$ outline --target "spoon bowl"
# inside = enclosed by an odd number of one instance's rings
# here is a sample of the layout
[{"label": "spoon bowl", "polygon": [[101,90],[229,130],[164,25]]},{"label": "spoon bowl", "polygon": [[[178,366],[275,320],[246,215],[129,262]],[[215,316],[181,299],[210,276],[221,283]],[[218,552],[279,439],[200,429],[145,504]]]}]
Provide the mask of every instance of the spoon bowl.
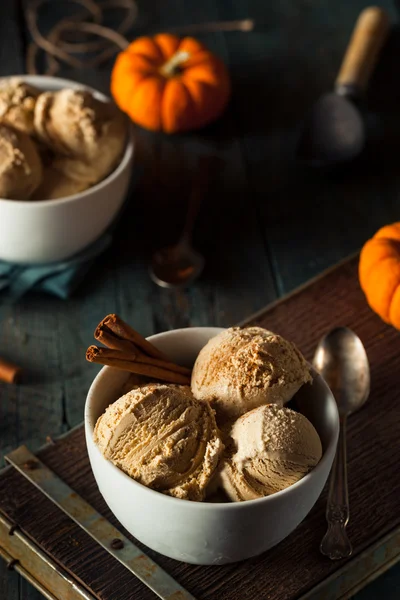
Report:
[{"label": "spoon bowl", "polygon": [[352,331],[345,327],[339,327],[334,329],[321,340],[317,348],[314,358],[314,366],[321,374],[334,394],[338,406],[339,414],[350,414],[361,408],[369,396],[370,386],[370,370],[366,351],[359,337]]},{"label": "spoon bowl", "polygon": [[157,251],[153,255],[150,267],[150,275],[153,281],[160,286],[166,288],[185,287],[199,277],[204,267],[204,257],[199,253],[189,244],[182,240],[177,245],[164,248]]},{"label": "spoon bowl", "polygon": [[158,285],[165,288],[181,288],[187,286],[199,277],[204,267],[204,257],[193,248],[191,240],[193,231],[199,212],[201,203],[208,187],[209,174],[211,162],[211,156],[202,156],[199,160],[194,178],[192,190],[189,199],[185,223],[180,238],[175,245],[159,249],[153,254],[149,268],[150,277]]},{"label": "spoon bowl", "polygon": [[312,167],[324,167],[334,165],[352,160],[360,154],[365,144],[365,127],[361,113],[349,99],[336,93],[329,93],[322,96],[312,109],[304,124],[297,148],[297,160]]}]

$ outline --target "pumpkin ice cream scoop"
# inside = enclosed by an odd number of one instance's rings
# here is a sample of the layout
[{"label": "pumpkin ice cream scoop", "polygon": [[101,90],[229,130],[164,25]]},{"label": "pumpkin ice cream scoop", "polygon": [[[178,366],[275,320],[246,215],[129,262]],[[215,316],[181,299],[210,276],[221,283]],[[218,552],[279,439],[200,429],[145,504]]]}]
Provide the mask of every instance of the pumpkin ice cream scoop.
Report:
[{"label": "pumpkin ice cream scoop", "polygon": [[29,200],[36,189],[42,181],[42,162],[35,144],[27,134],[22,131],[13,128],[5,124],[0,124],[0,198],[16,200]]},{"label": "pumpkin ice cream scoop", "polygon": [[7,124],[30,135],[34,134],[34,111],[37,99],[41,91],[16,77],[12,77],[0,83],[0,122]]},{"label": "pumpkin ice cream scoop", "polygon": [[153,37],[140,37],[119,54],[112,71],[111,84],[112,95],[121,110],[127,113],[133,121],[147,129],[169,133],[181,132],[200,128],[213,121],[221,115],[229,100],[231,87],[228,71],[223,62],[196,39],[190,37],[180,38],[171,34],[160,34]]},{"label": "pumpkin ice cream scoop", "polygon": [[40,95],[35,105],[34,124],[36,134],[43,143],[57,154],[51,165],[52,169],[79,183],[78,187],[90,187],[103,179],[116,167],[121,157],[125,144],[127,132],[125,118],[111,102],[104,102],[97,99],[87,90],[63,89],[56,92],[45,92]]},{"label": "pumpkin ice cream scoop", "polygon": [[281,406],[289,402],[302,385],[312,381],[310,370],[306,361],[295,345],[276,334],[260,327],[251,327],[243,328],[235,327],[226,330],[211,339],[199,353],[192,372],[191,386],[195,398],[209,401],[216,411],[218,422],[222,423],[236,418],[252,409],[265,404],[275,403]]},{"label": "pumpkin ice cream scoop", "polygon": [[322,455],[321,441],[314,427],[305,416],[288,408],[275,405],[266,405],[253,410],[240,417],[232,426],[231,435],[234,450],[229,458],[225,461],[220,474],[223,489],[232,501],[250,500],[269,495],[282,490],[297,482],[319,463]]},{"label": "pumpkin ice cream scoop", "polygon": [[207,486],[218,465],[223,450],[223,446],[212,410],[208,404],[195,399],[187,386],[152,384],[131,391],[109,406],[97,422],[94,433],[94,440],[105,457],[138,482],[160,492],[183,499],[199,501],[204,499]]}]

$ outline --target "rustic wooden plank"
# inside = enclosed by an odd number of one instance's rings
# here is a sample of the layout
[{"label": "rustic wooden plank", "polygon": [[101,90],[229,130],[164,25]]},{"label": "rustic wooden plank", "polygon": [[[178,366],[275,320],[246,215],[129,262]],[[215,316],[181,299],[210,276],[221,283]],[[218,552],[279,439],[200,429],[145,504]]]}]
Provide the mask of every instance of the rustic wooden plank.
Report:
[{"label": "rustic wooden plank", "polygon": [[58,343],[58,328],[54,313],[46,310],[40,298],[33,297],[14,306],[3,306],[1,312],[0,328],[2,355],[22,368],[22,376],[21,383],[17,385],[0,384],[2,418],[0,424],[2,435],[1,455],[23,440],[28,438],[35,448],[43,444],[47,434],[57,435],[64,431],[63,418],[62,392],[60,388],[59,350]]},{"label": "rustic wooden plank", "polygon": [[[0,3],[0,76],[6,76],[20,73],[24,71],[23,46],[19,26],[19,11],[16,3]],[[12,448],[21,439],[18,435],[18,403],[19,391],[17,387],[0,384],[1,409],[0,430],[1,435],[0,464],[2,459],[1,451]],[[1,355],[20,364],[21,332],[16,336],[11,330],[15,315],[12,307],[7,306],[3,303],[0,307],[0,327]]]},{"label": "rustic wooden plank", "polygon": [[[359,248],[375,229],[393,218],[395,212],[388,206],[398,194],[398,185],[393,188],[394,166],[386,175],[389,151],[385,153],[385,162],[379,158],[382,149],[368,149],[364,158],[345,171],[333,173],[307,172],[298,167],[293,159],[298,126],[308,109],[321,93],[331,89],[354,23],[365,3],[360,0],[352,2],[275,3],[268,15],[258,0],[223,2],[220,13],[221,18],[238,18],[248,15],[266,19],[266,25],[244,39],[245,34],[226,37],[234,79],[239,83],[234,100],[237,121],[242,127],[250,184],[255,193],[278,280],[279,293],[285,293]],[[381,1],[376,3],[386,9],[395,20],[395,10],[391,2]],[[370,92],[382,97],[380,83],[372,82]],[[393,72],[396,54],[391,53],[391,68]],[[384,63],[390,58],[385,54]],[[379,107],[375,101],[374,110]]]},{"label": "rustic wooden plank", "polygon": [[[19,424],[21,413],[29,410],[33,412],[30,404],[32,397],[25,399],[16,386],[7,386],[0,383],[0,465],[2,461],[2,454],[19,444],[22,439],[21,435],[26,435],[32,440],[37,434],[37,425],[30,420],[29,425],[25,424],[22,432]],[[24,73],[23,46],[19,24],[20,20],[19,9],[16,2],[0,2],[0,76],[6,76]],[[0,598],[7,600],[35,600],[41,597],[31,586],[22,581],[16,573],[9,572],[4,561],[0,561]],[[0,326],[1,354],[4,358],[8,354],[9,359],[14,358],[19,364],[21,356],[19,352],[20,344],[12,335],[4,335],[3,331],[4,323],[13,318],[13,310],[3,305],[0,308]],[[36,444],[36,448],[43,443],[43,438]],[[33,435],[29,434],[26,429],[28,427]],[[55,431],[60,431],[59,427],[55,427]],[[23,591],[20,596],[20,585]]]},{"label": "rustic wooden plank", "polygon": [[[21,600],[43,600],[43,595],[30,584],[24,578],[20,577],[19,579],[20,583],[20,596]],[[6,597],[7,600],[9,599]]]},{"label": "rustic wooden plank", "polygon": [[[163,329],[202,322],[221,324],[233,323],[248,311],[250,304],[259,306],[275,297],[275,291],[265,249],[256,218],[253,200],[247,189],[247,180],[240,141],[240,133],[237,129],[232,113],[229,109],[227,114],[216,124],[199,133],[177,136],[155,136],[137,128],[138,142],[147,158],[147,164],[151,171],[151,177],[144,178],[142,211],[140,213],[144,222],[152,222],[152,238],[149,250],[175,240],[182,225],[191,174],[197,155],[210,152],[223,162],[220,175],[215,177],[208,195],[203,204],[195,237],[196,245],[206,256],[206,267],[203,278],[187,292],[177,294],[151,287],[159,301],[154,303],[161,308],[154,317],[159,329]],[[208,0],[200,5],[178,2],[151,4],[152,26],[153,30],[216,19],[217,15],[215,2]],[[226,59],[225,43],[221,34],[201,36],[208,46]],[[245,287],[249,290],[245,299],[237,290]]]},{"label": "rustic wooden plank", "polygon": [[17,2],[6,3],[2,2],[0,6],[0,76],[5,76],[19,74],[24,72],[23,45],[20,28],[20,14]]},{"label": "rustic wooden plank", "polygon": [[[88,282],[77,298],[70,301],[64,315],[65,331],[79,323],[81,339],[86,346],[92,342],[92,331],[99,320],[108,312],[117,311],[145,335],[168,329],[199,324],[231,324],[275,298],[275,289],[253,203],[247,192],[247,182],[239,137],[232,114],[228,112],[219,124],[198,134],[171,137],[149,133],[137,127],[135,131],[138,163],[143,166],[144,172],[120,223],[117,228],[113,245],[107,254],[108,268],[100,258],[97,271],[88,274]],[[203,277],[188,290],[172,291],[160,289],[150,280],[147,269],[151,254],[156,248],[175,241],[182,226],[192,173],[197,157],[205,152],[214,154],[222,162],[221,171],[213,177],[210,191],[204,201],[195,235],[196,246],[206,255],[206,268]],[[74,364],[74,370],[79,376],[65,379],[65,408],[69,426],[81,421],[83,401],[95,369],[82,363],[82,349],[77,353],[77,345],[71,342],[62,344],[63,363]],[[209,0],[200,7],[179,3],[161,4],[153,15],[154,26],[166,27],[192,21],[213,20],[216,16],[214,3]],[[206,40],[215,51],[225,51],[222,36],[208,36]],[[90,289],[90,282],[97,276],[103,277],[104,286]],[[104,281],[103,268],[107,270],[108,281]],[[242,288],[247,290],[246,296],[241,293]]]},{"label": "rustic wooden plank", "polygon": [[[97,367],[82,362],[84,349],[92,340],[92,332],[97,322],[108,312],[116,311],[147,335],[162,330],[195,324],[232,323],[274,298],[275,292],[269,271],[261,266],[266,257],[259,228],[253,216],[249,216],[245,197],[246,181],[239,142],[232,119],[228,119],[226,125],[204,134],[171,138],[152,134],[136,128],[137,160],[145,164],[145,173],[142,185],[135,192],[123,220],[117,229],[113,246],[89,273],[85,284],[73,299],[57,308],[58,329],[61,340],[59,351],[65,424],[72,426],[81,420],[84,398]],[[196,243],[206,255],[208,268],[202,280],[187,291],[172,292],[159,289],[150,281],[147,271],[147,264],[152,251],[160,245],[174,241],[182,225],[190,173],[197,155],[206,151],[220,155],[230,167],[205,200],[196,235]],[[178,3],[167,7],[159,6],[157,15],[153,15],[154,26],[164,27],[191,21],[213,19],[215,15],[213,1],[201,9],[190,8],[194,15],[187,14],[189,8]],[[77,71],[62,67],[59,74],[91,85],[108,93],[109,71],[95,72]],[[238,241],[244,233],[252,238],[252,245],[244,252]],[[251,287],[253,282],[254,293],[250,288],[247,297],[237,293],[238,288]],[[226,253],[219,258],[215,240],[219,240]],[[187,179],[186,194],[182,194],[182,182]],[[225,149],[224,138],[232,140]],[[211,239],[210,247],[205,243],[208,235]],[[45,305],[50,308],[52,301],[44,300]],[[221,36],[212,36],[218,41],[221,47]],[[253,279],[249,274],[256,271],[257,277]]]},{"label": "rustic wooden plank", "polygon": [[[400,50],[400,38],[398,34],[398,24],[393,27],[388,40],[384,48],[369,89],[368,98],[369,109],[374,118],[374,122],[377,133],[374,141],[369,150],[369,161],[368,168],[380,178],[382,190],[381,196],[388,213],[388,222],[398,221],[400,217],[400,177],[396,162],[396,156],[400,131],[396,108],[400,100],[400,81],[392,76],[398,67],[396,57]],[[396,2],[397,21],[400,7]],[[375,223],[376,228],[382,223]]]},{"label": "rustic wooden plank", "polygon": [[[352,516],[348,529],[354,545],[354,557],[387,533],[400,526],[398,499],[400,492],[400,477],[397,464],[397,455],[393,452],[398,436],[398,362],[400,339],[398,332],[384,324],[368,307],[357,282],[357,257],[321,279],[255,317],[251,322],[270,328],[295,341],[307,357],[311,357],[318,339],[328,328],[341,324],[351,326],[365,343],[371,365],[372,385],[370,398],[365,407],[349,420],[348,461]],[[261,556],[241,563],[219,567],[196,567],[172,560],[150,551],[153,558],[201,600],[210,600],[217,597],[223,600],[254,599],[294,600],[344,565],[346,561],[337,562],[324,559],[318,551],[319,542],[326,528],[325,519],[326,490],[301,525],[283,542]],[[54,556],[76,572],[79,579],[101,591],[103,600],[110,599],[110,577],[99,574],[98,564],[103,565],[121,585],[120,598],[147,598],[145,590],[106,558],[76,526],[70,523],[31,486],[16,472],[9,470],[2,478],[2,485],[5,492],[0,500],[0,508]],[[116,523],[100,495],[92,476],[86,453],[83,429],[79,428],[39,453],[42,460],[100,512]],[[126,596],[128,588],[132,596]]]},{"label": "rustic wooden plank", "polygon": [[[34,300],[14,306],[9,304],[6,295],[2,295],[2,303],[0,307],[0,326],[1,356],[23,367],[23,385],[9,385],[0,383],[1,406],[0,411],[0,465],[4,453],[19,444],[24,439],[29,439],[33,446],[38,447],[44,443],[46,433],[50,430],[57,434],[63,432],[61,395],[59,391],[57,360],[57,329],[51,311],[45,309],[40,301]],[[23,43],[20,27],[21,16],[17,2],[0,3],[0,75],[14,75],[24,72]]]},{"label": "rustic wooden plank", "polygon": [[5,562],[1,559],[0,566],[0,588],[1,598],[4,598],[6,600],[19,600],[19,586],[20,578],[17,574],[12,572],[8,570]]},{"label": "rustic wooden plank", "polygon": [[61,371],[60,382],[63,392],[65,416],[68,427],[72,427],[82,420],[83,408],[87,392],[94,377],[99,369],[85,360],[85,350],[93,341],[93,335],[96,325],[107,313],[116,311],[118,307],[115,289],[116,275],[113,262],[107,254],[99,259],[99,265],[95,266],[87,282],[68,302],[62,303],[58,312],[58,320],[61,334],[60,355],[60,367]]},{"label": "rustic wooden plank", "polygon": [[400,574],[399,571],[399,565],[393,567],[374,581],[364,589],[357,593],[353,598],[353,600],[374,600],[378,598],[383,598],[386,600],[396,600],[398,596]]},{"label": "rustic wooden plank", "polygon": [[[36,304],[36,315],[34,310],[35,300],[28,304],[23,303],[18,306],[11,306],[3,294],[0,309],[0,326],[1,356],[23,367],[23,385],[12,385],[0,384],[1,409],[0,430],[1,437],[0,464],[4,453],[26,438],[37,448],[44,443],[45,437],[44,428],[49,428],[56,434],[62,432],[62,404],[57,382],[58,375],[56,362],[57,358],[56,340],[52,333],[56,329],[50,311],[42,311],[42,306],[40,302]],[[24,72],[23,45],[19,24],[21,16],[16,2],[0,4],[0,22],[1,26],[0,45],[0,75],[12,75]]]}]

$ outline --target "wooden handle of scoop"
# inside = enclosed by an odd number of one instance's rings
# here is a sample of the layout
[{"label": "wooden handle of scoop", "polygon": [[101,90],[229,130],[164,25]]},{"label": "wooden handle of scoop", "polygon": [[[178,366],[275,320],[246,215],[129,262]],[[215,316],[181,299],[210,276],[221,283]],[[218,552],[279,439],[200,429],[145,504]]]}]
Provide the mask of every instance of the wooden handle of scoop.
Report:
[{"label": "wooden handle of scoop", "polygon": [[378,7],[368,7],[362,11],[357,21],[338,75],[335,84],[335,88],[338,93],[358,95],[361,92],[365,90],[377,60],[380,51],[387,36],[390,27],[388,15],[384,10]]}]

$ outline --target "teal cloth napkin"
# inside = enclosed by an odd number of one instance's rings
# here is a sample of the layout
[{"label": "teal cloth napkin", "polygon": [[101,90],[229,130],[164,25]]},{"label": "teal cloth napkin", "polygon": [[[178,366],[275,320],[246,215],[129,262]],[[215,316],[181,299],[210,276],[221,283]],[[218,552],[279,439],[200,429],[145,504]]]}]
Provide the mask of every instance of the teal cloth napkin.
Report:
[{"label": "teal cloth napkin", "polygon": [[96,257],[100,254],[112,243],[112,233],[108,231],[91,245],[69,259],[61,262],[37,265],[30,265],[12,264],[0,260],[0,291],[8,289],[10,300],[21,298],[28,290],[40,290],[54,295],[66,300],[78,286],[93,263]]}]

